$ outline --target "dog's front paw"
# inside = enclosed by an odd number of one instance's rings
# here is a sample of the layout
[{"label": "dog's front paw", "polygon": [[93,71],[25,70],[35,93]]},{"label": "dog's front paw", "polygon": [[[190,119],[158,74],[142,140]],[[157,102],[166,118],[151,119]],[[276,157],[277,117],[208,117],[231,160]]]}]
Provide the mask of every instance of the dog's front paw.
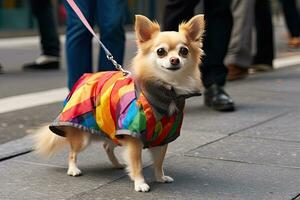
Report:
[{"label": "dog's front paw", "polygon": [[165,183],[170,183],[174,181],[174,179],[172,177],[168,176],[162,176],[158,178],[156,178],[157,183],[158,182]]},{"label": "dog's front paw", "polygon": [[135,191],[140,192],[148,192],[150,189],[149,185],[147,183],[143,182],[135,182]]},{"label": "dog's front paw", "polygon": [[69,167],[68,171],[67,172],[68,175],[73,176],[80,176],[81,174],[81,170],[76,167]]}]

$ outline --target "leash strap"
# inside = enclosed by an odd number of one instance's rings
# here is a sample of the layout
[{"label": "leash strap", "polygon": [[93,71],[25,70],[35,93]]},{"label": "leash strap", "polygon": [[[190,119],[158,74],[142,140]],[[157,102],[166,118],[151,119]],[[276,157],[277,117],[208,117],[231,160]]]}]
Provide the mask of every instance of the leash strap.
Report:
[{"label": "leash strap", "polygon": [[74,11],[81,21],[89,31],[96,39],[98,43],[99,43],[101,47],[104,51],[108,60],[110,60],[117,70],[118,70],[122,71],[125,76],[127,76],[131,74],[131,72],[127,70],[124,70],[121,65],[117,63],[113,56],[110,52],[101,41],[94,31],[92,27],[90,25],[81,11],[74,1],[75,0],[67,0],[67,1],[71,7]]}]

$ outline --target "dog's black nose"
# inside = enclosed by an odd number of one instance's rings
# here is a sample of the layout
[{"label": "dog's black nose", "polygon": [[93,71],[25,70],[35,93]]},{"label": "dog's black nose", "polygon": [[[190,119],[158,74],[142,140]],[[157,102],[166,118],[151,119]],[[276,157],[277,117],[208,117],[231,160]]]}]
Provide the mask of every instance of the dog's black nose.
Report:
[{"label": "dog's black nose", "polygon": [[178,65],[180,62],[179,58],[175,57],[171,57],[170,59],[170,63],[173,65]]}]

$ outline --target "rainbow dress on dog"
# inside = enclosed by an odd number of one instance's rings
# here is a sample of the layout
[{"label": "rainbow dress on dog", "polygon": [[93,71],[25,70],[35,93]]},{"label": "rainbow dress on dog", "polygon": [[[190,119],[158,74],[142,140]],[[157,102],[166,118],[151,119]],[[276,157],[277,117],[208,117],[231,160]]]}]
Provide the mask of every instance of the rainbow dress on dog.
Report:
[{"label": "rainbow dress on dog", "polygon": [[75,127],[87,132],[101,136],[106,136],[118,144],[118,136],[125,135],[130,135],[139,138],[143,143],[145,148],[163,145],[173,141],[179,136],[183,118],[183,111],[178,111],[170,116],[165,115],[157,116],[142,92],[137,92],[134,81],[131,77],[127,77],[123,76],[122,72],[109,72],[101,72],[90,74],[84,74],[77,82],[70,93],[65,100],[63,110],[56,119],[50,126],[50,130],[59,135],[64,136],[64,131],[60,128],[63,126],[70,126]]}]

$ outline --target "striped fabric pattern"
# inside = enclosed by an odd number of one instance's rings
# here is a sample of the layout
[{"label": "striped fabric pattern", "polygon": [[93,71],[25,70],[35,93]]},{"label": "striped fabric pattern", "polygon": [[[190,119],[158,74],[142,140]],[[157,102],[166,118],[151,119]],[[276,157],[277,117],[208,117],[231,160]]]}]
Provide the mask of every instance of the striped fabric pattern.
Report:
[{"label": "striped fabric pattern", "polygon": [[122,72],[113,72],[101,72],[90,74],[84,74],[75,85],[65,101],[64,106],[62,111],[55,121],[50,125],[50,129],[55,133],[63,135],[60,126],[71,126],[76,127],[88,132],[102,136],[106,136],[118,144],[118,134],[128,134],[139,138],[144,142],[144,148],[162,145],[170,142],[174,140],[179,136],[183,118],[183,112],[178,112],[171,116],[163,116],[156,118],[152,108],[143,94],[136,94],[133,78],[123,76]]}]

